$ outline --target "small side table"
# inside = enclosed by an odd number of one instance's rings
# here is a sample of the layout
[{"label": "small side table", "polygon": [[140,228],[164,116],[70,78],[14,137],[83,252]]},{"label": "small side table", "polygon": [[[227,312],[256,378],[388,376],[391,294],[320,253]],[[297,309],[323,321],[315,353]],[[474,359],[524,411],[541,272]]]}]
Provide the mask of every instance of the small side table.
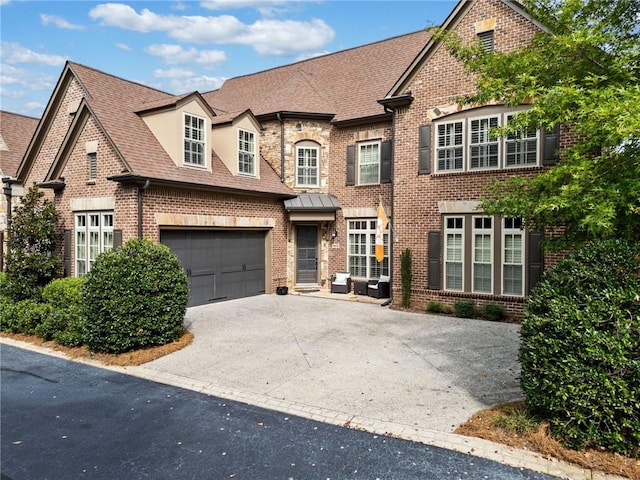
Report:
[{"label": "small side table", "polygon": [[364,295],[366,296],[368,292],[368,281],[366,280],[357,280],[355,281],[354,282],[354,293],[357,295]]}]

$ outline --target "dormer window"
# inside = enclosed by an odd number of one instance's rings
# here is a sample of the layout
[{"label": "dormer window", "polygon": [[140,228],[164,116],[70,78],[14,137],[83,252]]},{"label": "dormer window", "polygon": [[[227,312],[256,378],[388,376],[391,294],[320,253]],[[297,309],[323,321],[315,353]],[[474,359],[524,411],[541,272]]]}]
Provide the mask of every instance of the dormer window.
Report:
[{"label": "dormer window", "polygon": [[240,174],[255,175],[256,171],[255,161],[256,153],[256,144],[255,133],[244,129],[238,129],[238,171]]},{"label": "dormer window", "polygon": [[184,113],[184,162],[186,165],[205,166],[205,120],[204,118]]}]

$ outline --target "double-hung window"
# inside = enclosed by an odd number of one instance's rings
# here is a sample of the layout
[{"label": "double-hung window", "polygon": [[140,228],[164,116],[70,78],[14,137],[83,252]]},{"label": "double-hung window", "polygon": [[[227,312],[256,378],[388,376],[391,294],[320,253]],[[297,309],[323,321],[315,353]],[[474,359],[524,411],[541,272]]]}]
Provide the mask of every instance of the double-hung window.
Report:
[{"label": "double-hung window", "polygon": [[499,139],[491,136],[491,129],[498,127],[498,116],[470,119],[470,126],[469,151],[469,169],[496,168],[499,166]]},{"label": "double-hung window", "polygon": [[238,129],[238,171],[240,174],[255,175],[256,169],[255,165],[256,151],[255,133],[244,129]]},{"label": "double-hung window", "polygon": [[[535,165],[537,164],[538,146],[538,131],[524,130],[508,134],[505,139],[505,166],[509,167]],[[514,116],[512,115],[507,115],[507,122],[511,122]]]},{"label": "double-hung window", "polygon": [[359,144],[358,149],[358,182],[360,185],[375,184],[380,183],[380,142],[368,142]]},{"label": "double-hung window", "polygon": [[463,156],[464,144],[463,121],[450,122],[437,125],[436,158],[437,158],[437,167],[438,171],[454,171],[463,169]]},{"label": "double-hung window", "polygon": [[502,235],[503,239],[503,253],[502,292],[506,295],[511,295],[522,296],[524,292],[524,232],[522,229],[522,218],[504,218]]},{"label": "double-hung window", "polygon": [[75,218],[75,272],[76,276],[83,276],[90,271],[92,264],[100,253],[111,250],[114,242],[114,217],[112,212],[88,212],[86,213],[76,213]]},{"label": "double-hung window", "polygon": [[474,224],[473,233],[473,292],[492,293],[493,245],[493,217],[473,217]]},{"label": "double-hung window", "polygon": [[205,166],[205,122],[204,118],[184,113],[184,163],[188,165],[201,166]]},{"label": "double-hung window", "polygon": [[296,158],[297,166],[296,181],[298,186],[318,186],[319,157],[319,148],[316,146],[312,146],[303,144],[296,147]]},{"label": "double-hung window", "polygon": [[463,270],[464,248],[464,217],[447,217],[445,225],[445,290],[463,291]]},{"label": "double-hung window", "polygon": [[369,279],[378,278],[382,275],[389,275],[389,234],[387,230],[383,235],[384,246],[384,258],[382,262],[378,262],[375,256],[375,240],[377,220],[375,219],[348,220],[348,261],[349,271],[353,277],[365,278]]}]

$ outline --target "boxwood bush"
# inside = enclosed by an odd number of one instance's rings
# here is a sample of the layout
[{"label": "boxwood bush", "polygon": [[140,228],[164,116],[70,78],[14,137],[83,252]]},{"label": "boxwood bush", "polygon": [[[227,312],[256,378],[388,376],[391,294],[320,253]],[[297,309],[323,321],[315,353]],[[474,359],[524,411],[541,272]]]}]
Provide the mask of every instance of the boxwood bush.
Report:
[{"label": "boxwood bush", "polygon": [[183,321],[188,300],[188,288],[186,276],[177,257],[164,245],[147,240],[134,239],[113,250],[99,255],[87,276],[83,288],[83,311],[86,318],[86,343],[92,351],[118,353],[149,346],[166,344],[177,339],[183,331]]},{"label": "boxwood bush", "polygon": [[54,340],[58,343],[68,346],[78,346],[84,344],[84,319],[81,308],[82,302],[82,286],[84,282],[83,278],[68,277],[54,280],[45,286],[42,292],[43,301],[51,307],[50,311],[39,325],[35,329],[35,334],[46,340]]},{"label": "boxwood bush", "polygon": [[522,366],[521,381],[528,405],[532,412],[550,421],[552,434],[572,448],[600,447],[636,458],[640,453],[640,244],[621,240],[607,240],[589,244],[565,258],[544,275],[530,296],[523,317],[519,358]]}]

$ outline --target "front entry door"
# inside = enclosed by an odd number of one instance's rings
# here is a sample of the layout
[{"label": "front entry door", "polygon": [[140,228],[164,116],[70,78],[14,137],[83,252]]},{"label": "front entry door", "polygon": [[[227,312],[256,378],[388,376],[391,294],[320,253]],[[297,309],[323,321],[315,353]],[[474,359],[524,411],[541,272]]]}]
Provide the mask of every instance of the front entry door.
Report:
[{"label": "front entry door", "polygon": [[299,225],[297,228],[297,251],[296,284],[317,284],[317,268],[318,264],[317,253],[317,237],[318,231],[316,225]]}]

